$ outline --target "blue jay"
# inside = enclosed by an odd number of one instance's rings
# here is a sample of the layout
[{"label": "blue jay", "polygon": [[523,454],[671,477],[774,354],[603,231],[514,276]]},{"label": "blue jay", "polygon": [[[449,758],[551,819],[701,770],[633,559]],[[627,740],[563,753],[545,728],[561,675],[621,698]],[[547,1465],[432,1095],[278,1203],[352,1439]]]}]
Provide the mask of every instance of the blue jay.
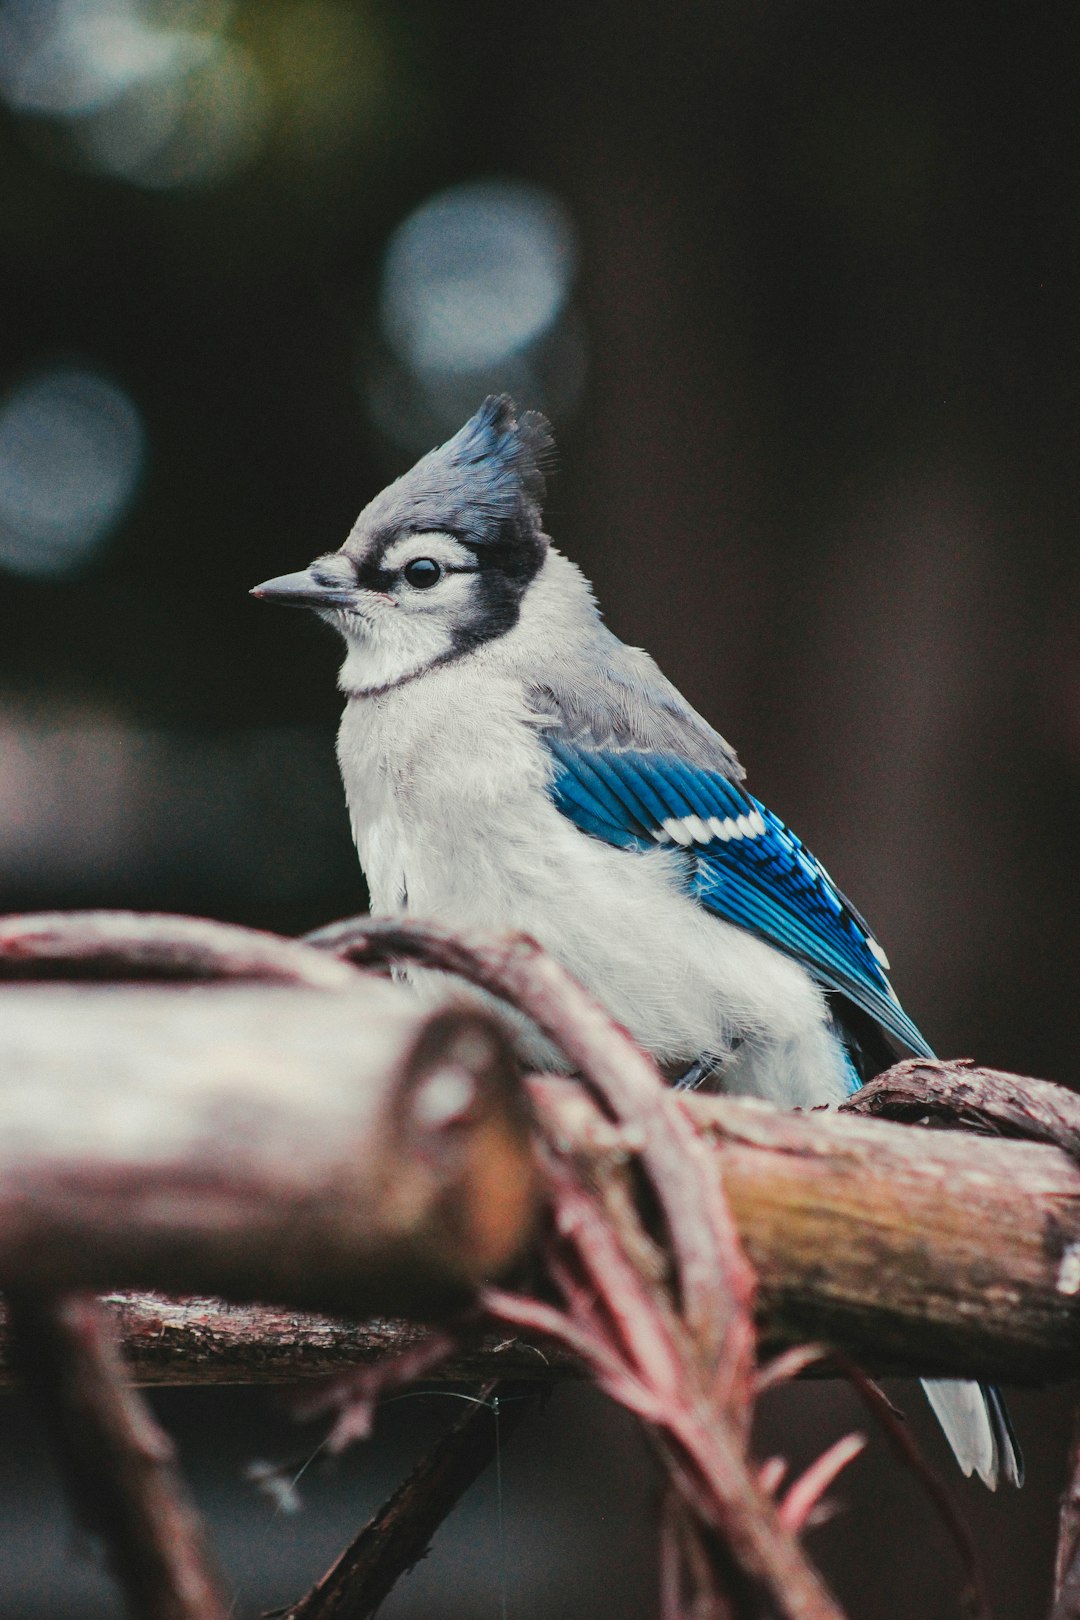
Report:
[{"label": "blue jay", "polygon": [[[543,465],[552,441],[545,421],[493,396],[453,438],[428,454],[366,506],[341,549],[254,589],[255,597],[313,609],[340,632],[347,648],[338,683],[346,701],[337,747],[352,826],[375,913],[414,912],[454,925],[524,930],[566,965],[672,1076],[803,1108],[838,1102],[901,1052],[932,1055],[890,986],[885,955],[860,916],[797,837],[743,786],[744,773],[732,748],[682,697],[645,652],[625,646],[603,623],[587,580],[542,532]],[[932,1380],[924,1388],[965,1473],[1020,1482],[1021,1461],[997,1390],[951,1380]],[[555,1064],[559,1056],[534,1044],[532,1061]]]}]

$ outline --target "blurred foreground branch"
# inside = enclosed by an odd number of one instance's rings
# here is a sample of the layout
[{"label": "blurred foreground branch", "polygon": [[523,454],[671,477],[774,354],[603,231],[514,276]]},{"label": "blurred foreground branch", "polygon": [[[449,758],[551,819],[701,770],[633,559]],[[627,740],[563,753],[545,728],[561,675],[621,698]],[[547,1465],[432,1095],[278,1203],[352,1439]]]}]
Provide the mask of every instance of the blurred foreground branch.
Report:
[{"label": "blurred foreground branch", "polygon": [[467,1303],[479,1282],[502,1271],[521,1251],[533,1225],[538,1187],[527,1112],[508,1043],[493,1020],[464,1008],[423,1015],[402,989],[357,974],[341,992],[218,984],[196,994],[151,986],[8,985],[0,995],[0,1282],[5,1288],[140,1288],[266,1300],[353,1317],[389,1310],[427,1317]]},{"label": "blurred foreground branch", "polygon": [[[824,1353],[800,1348],[760,1367],[754,1321],[770,1349],[812,1338],[887,1369],[1036,1379],[1071,1372],[1080,1340],[1080,1174],[1072,1158],[1076,1126],[1052,1087],[1030,1093],[1041,1143],[996,1141],[832,1114],[798,1116],[747,1101],[673,1095],[650,1062],[563,971],[527,939],[453,935],[425,924],[353,920],[297,944],[187,920],[95,917],[0,920],[0,971],[150,978],[218,975],[274,982],[189,993],[141,984],[8,986],[0,1036],[0,1281],[20,1301],[11,1326],[17,1356],[61,1317],[49,1302],[78,1288],[150,1288],[219,1295],[236,1303],[112,1300],[138,1374],[163,1379],[162,1340],[180,1377],[300,1377],[348,1360],[349,1370],[314,1383],[298,1407],[333,1415],[332,1450],[367,1432],[376,1399],[419,1375],[552,1378],[573,1365],[642,1419],[670,1478],[661,1548],[664,1615],[840,1620],[798,1539],[826,1489],[862,1443],[848,1435],[781,1493],[783,1469],[755,1466],[747,1448],[756,1393]],[[361,1614],[415,1555],[488,1450],[465,1423],[296,1612]],[[459,974],[523,1011],[563,1050],[579,1079],[519,1078],[498,1021],[463,1004],[426,1015],[399,989],[356,971],[406,960]],[[137,1420],[109,1454],[110,1412],[119,1409],[118,1364],[102,1357],[85,1430],[122,1503],[126,1478],[132,1507],[103,1528],[137,1614],[135,1576],[120,1557],[126,1522],[164,1523],[182,1507],[153,1501],[164,1476],[141,1468]],[[1000,1076],[950,1110],[948,1066],[892,1072],[865,1105],[974,1122],[1024,1135],[1024,1081]],[[295,1316],[316,1309],[335,1317],[393,1311],[446,1324],[427,1338],[383,1322],[375,1332]],[[88,1341],[68,1334],[38,1391],[58,1411]],[[534,1289],[515,1293],[491,1282],[520,1269],[528,1250]],[[216,1613],[207,1579],[191,1616]]]},{"label": "blurred foreground branch", "polygon": [[16,1295],[11,1304],[11,1331],[18,1365],[26,1385],[48,1427],[78,1519],[86,1531],[101,1538],[111,1569],[124,1591],[131,1620],[227,1620],[231,1607],[211,1558],[202,1527],[180,1479],[171,1443],[140,1399],[124,1385],[122,1364],[109,1327],[92,1296],[69,1295],[63,1298]]}]

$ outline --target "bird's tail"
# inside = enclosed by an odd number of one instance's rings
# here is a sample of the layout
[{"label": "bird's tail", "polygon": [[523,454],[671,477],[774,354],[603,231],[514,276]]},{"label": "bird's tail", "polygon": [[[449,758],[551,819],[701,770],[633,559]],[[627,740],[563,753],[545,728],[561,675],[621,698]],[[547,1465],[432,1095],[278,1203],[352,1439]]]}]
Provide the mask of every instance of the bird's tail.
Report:
[{"label": "bird's tail", "polygon": [[1000,1391],[994,1386],[960,1380],[928,1379],[922,1381],[922,1387],[964,1474],[969,1477],[975,1471],[990,1489],[995,1489],[1000,1478],[1018,1487],[1023,1483],[1024,1468],[1022,1456]]},{"label": "bird's tail", "polygon": [[[1023,1482],[1024,1470],[1023,1459],[1001,1392],[993,1385],[961,1380],[923,1379],[922,1388],[964,1475],[969,1477],[974,1472],[993,1491],[1000,1479],[1019,1487]],[[860,1038],[833,1006],[833,1029],[853,1082],[850,1090],[857,1091],[862,1085]],[[933,1056],[932,1050],[912,1026],[917,1041],[910,1041],[911,1050]],[[861,1018],[858,1009],[848,1006],[844,1012],[849,1021],[852,1013]]]}]

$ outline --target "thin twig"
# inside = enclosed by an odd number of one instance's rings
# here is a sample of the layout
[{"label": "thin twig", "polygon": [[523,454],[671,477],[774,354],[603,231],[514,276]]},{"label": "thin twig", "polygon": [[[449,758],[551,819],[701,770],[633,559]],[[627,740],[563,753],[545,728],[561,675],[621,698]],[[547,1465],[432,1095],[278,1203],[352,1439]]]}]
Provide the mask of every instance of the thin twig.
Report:
[{"label": "thin twig", "polygon": [[440,1524],[525,1418],[542,1404],[545,1395],[525,1385],[488,1383],[467,1398],[471,1404],[418,1463],[409,1476],[375,1514],[331,1568],[300,1601],[280,1614],[282,1620],[368,1620],[402,1574],[407,1573],[425,1554]]},{"label": "thin twig", "polygon": [[949,1490],[924,1457],[913,1437],[902,1414],[895,1408],[881,1388],[847,1357],[837,1355],[833,1359],[840,1372],[849,1379],[864,1405],[881,1429],[895,1453],[917,1479],[932,1502],[957,1551],[965,1577],[965,1583],[961,1597],[962,1611],[969,1620],[990,1620],[990,1607],[973,1538]]},{"label": "thin twig", "polygon": [[225,1620],[231,1609],[211,1562],[201,1522],[187,1497],[174,1464],[172,1443],[158,1427],[140,1396],[124,1383],[124,1371],[109,1321],[95,1300],[83,1294],[47,1299],[18,1293],[9,1302],[13,1348],[24,1380],[48,1425],[77,1518],[90,1533],[101,1538],[109,1565],[121,1588],[130,1620]]},{"label": "thin twig", "polygon": [[356,973],[344,961],[333,962],[302,943],[262,931],[214,921],[180,915],[115,911],[79,911],[0,916],[0,979],[54,977],[202,979],[241,978],[326,990],[346,990],[356,984]]},{"label": "thin twig", "polygon": [[1069,1480],[1060,1505],[1058,1539],[1055,1563],[1054,1594],[1050,1620],[1080,1620],[1080,1406],[1074,1415],[1069,1455]]},{"label": "thin twig", "polygon": [[810,1522],[815,1510],[819,1508],[825,1493],[836,1477],[865,1448],[866,1437],[858,1433],[851,1433],[839,1439],[813,1462],[789,1488],[781,1501],[779,1510],[781,1520],[788,1529],[796,1533]]},{"label": "thin twig", "polygon": [[758,1398],[766,1391],[791,1380],[823,1362],[831,1354],[825,1346],[812,1344],[806,1344],[793,1347],[776,1355],[770,1360],[761,1364],[757,1370],[754,1383],[755,1394]]}]

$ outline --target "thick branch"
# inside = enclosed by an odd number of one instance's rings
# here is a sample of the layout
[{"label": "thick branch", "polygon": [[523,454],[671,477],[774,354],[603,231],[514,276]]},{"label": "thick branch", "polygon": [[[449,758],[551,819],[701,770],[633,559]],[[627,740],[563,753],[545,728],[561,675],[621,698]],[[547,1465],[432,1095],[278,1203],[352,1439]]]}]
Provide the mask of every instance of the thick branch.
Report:
[{"label": "thick branch", "polygon": [[[815,1338],[847,1351],[874,1371],[954,1372],[1028,1383],[1074,1376],[1080,1344],[1080,1172],[1056,1148],[821,1114],[787,1114],[746,1100],[694,1097],[687,1109],[719,1156],[736,1222],[761,1276],[757,1320],[769,1347]],[[133,1376],[142,1382],[285,1382],[371,1362],[414,1343],[420,1329],[382,1318],[360,1325],[208,1300],[178,1304],[145,1295],[116,1305]],[[541,1106],[555,1100],[565,1141],[600,1180],[610,1182],[633,1148],[614,1126],[596,1127],[594,1110],[579,1108],[570,1082],[533,1082]],[[439,1377],[548,1379],[568,1375],[569,1362],[546,1347],[494,1336],[440,1370]],[[328,1306],[345,1285],[310,1226],[310,1251],[301,1232],[295,1234],[294,1264],[312,1267],[311,1277],[296,1289],[310,1302],[321,1285]],[[237,1277],[235,1257],[225,1269],[212,1233],[203,1241],[191,1235],[185,1280],[218,1289]],[[139,1241],[140,1216],[126,1206],[122,1186],[101,1191],[112,1221],[110,1254]],[[86,1231],[82,1281],[102,1281],[92,1232]],[[230,1244],[243,1246],[236,1227]]]},{"label": "thick branch", "polygon": [[492,1020],[461,1008],[424,1016],[403,989],[355,975],[344,993],[265,987],[214,986],[195,993],[148,987],[7,986],[0,994],[0,1284],[46,1289],[140,1287],[266,1300],[354,1316],[390,1310],[425,1316],[468,1301],[478,1283],[504,1270],[520,1251],[532,1224],[537,1191],[527,1109],[507,1043]]},{"label": "thick branch", "polygon": [[1074,1377],[1080,1345],[1080,1169],[1057,1148],[826,1114],[791,1114],[745,1100],[697,1099],[693,1116],[719,1154],[724,1183],[749,1256],[759,1275],[758,1315],[766,1341],[784,1344],[812,1338],[845,1350],[872,1370],[983,1376],[1005,1382],[1031,1382]]},{"label": "thick branch", "polygon": [[[126,1334],[136,1376],[147,1381],[262,1380],[321,1372],[387,1349],[386,1329],[301,1328],[290,1309],[350,1316],[445,1309],[512,1260],[529,1228],[536,1183],[525,1123],[500,1035],[480,1017],[459,1011],[426,1020],[394,986],[361,979],[349,993],[219,986],[192,994],[156,988],[9,986],[0,993],[0,1276],[8,1286],[153,1288],[279,1303],[285,1310],[239,1317],[216,1306],[180,1309],[155,1301],[129,1315]],[[880,1370],[952,1372],[1026,1382],[1073,1376],[1080,1347],[1080,1173],[1058,1148],[832,1115],[784,1113],[746,1100],[692,1097],[684,1106],[719,1159],[736,1223],[760,1277],[757,1318],[769,1345],[821,1338]],[[558,1107],[559,1128],[601,1183],[639,1149],[639,1140],[576,1105],[572,1082],[534,1081],[539,1106]],[[513,1348],[501,1359],[481,1350],[453,1376],[551,1376],[537,1349]],[[1072,1098],[1044,1085],[1032,1093],[1065,1127]],[[1009,1076],[999,1089],[1013,1110],[1027,1082]],[[472,1084],[476,1093],[460,1118],[453,1112]],[[436,1055],[443,1034],[452,1040],[447,1062]]]}]

